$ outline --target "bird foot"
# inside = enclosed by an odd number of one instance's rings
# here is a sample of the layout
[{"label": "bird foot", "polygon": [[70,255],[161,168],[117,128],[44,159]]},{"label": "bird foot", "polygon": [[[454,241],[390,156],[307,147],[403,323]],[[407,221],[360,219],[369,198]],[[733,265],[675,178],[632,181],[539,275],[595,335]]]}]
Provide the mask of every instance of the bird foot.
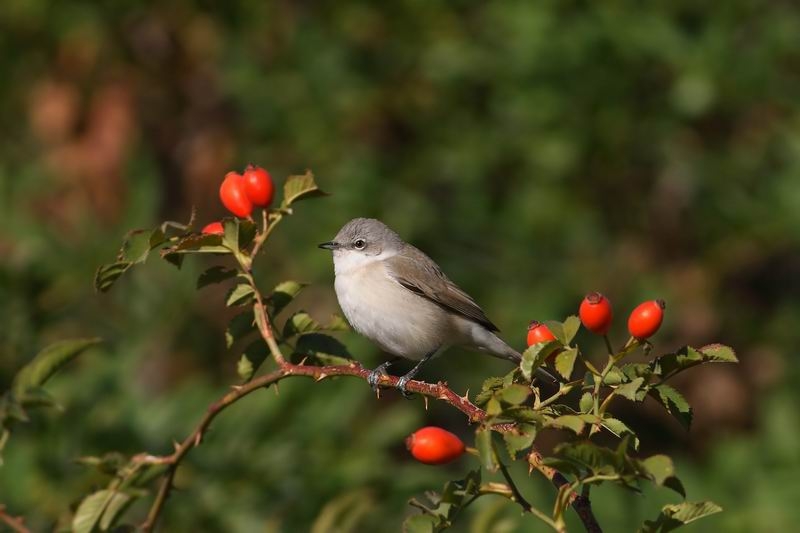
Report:
[{"label": "bird foot", "polygon": [[407,376],[403,376],[397,381],[396,388],[400,391],[404,398],[411,399],[414,395],[414,394],[406,390],[407,383],[411,379]]}]

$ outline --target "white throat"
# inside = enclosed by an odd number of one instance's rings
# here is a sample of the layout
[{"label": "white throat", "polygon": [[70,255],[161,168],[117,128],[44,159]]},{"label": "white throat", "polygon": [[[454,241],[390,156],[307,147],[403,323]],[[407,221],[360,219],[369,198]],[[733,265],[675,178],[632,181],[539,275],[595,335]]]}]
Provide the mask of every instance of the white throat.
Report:
[{"label": "white throat", "polygon": [[359,252],[351,250],[335,250],[333,254],[334,268],[336,276],[352,273],[377,262],[385,260],[395,255],[398,252],[386,250],[377,255],[369,255]]}]

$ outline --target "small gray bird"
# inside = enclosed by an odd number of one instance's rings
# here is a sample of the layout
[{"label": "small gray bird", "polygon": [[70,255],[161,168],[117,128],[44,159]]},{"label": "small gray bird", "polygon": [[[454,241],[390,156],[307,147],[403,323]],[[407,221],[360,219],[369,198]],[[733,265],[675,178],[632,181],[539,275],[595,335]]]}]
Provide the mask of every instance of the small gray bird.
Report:
[{"label": "small gray bird", "polygon": [[[397,386],[406,395],[405,385],[430,358],[454,345],[481,351],[518,363],[522,356],[495,334],[498,330],[472,298],[448,278],[434,261],[417,248],[403,241],[397,233],[377,219],[356,218],[344,225],[332,241],[320,244],[320,248],[332,250],[335,270],[335,289],[342,311],[354,329],[377,344],[381,349],[395,357],[374,369],[368,378],[374,388],[381,376],[399,357],[419,362],[400,379]],[[539,375],[554,383],[556,378],[540,368]]]}]

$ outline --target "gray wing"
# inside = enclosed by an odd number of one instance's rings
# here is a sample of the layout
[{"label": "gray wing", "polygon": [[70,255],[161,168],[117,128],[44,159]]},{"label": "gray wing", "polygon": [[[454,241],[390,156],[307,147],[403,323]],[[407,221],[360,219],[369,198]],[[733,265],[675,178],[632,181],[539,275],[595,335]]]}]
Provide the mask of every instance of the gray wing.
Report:
[{"label": "gray wing", "polygon": [[398,254],[388,259],[384,262],[390,276],[405,288],[447,309],[459,314],[484,326],[491,331],[499,331],[497,327],[491,322],[477,303],[466,293],[451,281],[431,259],[417,248],[407,244],[402,255]]}]

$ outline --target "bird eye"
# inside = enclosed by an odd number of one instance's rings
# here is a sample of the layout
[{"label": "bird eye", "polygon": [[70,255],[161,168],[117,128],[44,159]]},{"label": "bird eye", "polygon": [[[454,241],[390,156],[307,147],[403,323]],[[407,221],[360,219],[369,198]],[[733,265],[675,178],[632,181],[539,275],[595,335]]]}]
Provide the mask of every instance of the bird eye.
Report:
[{"label": "bird eye", "polygon": [[365,240],[361,239],[356,239],[353,244],[356,249],[360,250],[364,249],[364,248],[366,244]]}]

